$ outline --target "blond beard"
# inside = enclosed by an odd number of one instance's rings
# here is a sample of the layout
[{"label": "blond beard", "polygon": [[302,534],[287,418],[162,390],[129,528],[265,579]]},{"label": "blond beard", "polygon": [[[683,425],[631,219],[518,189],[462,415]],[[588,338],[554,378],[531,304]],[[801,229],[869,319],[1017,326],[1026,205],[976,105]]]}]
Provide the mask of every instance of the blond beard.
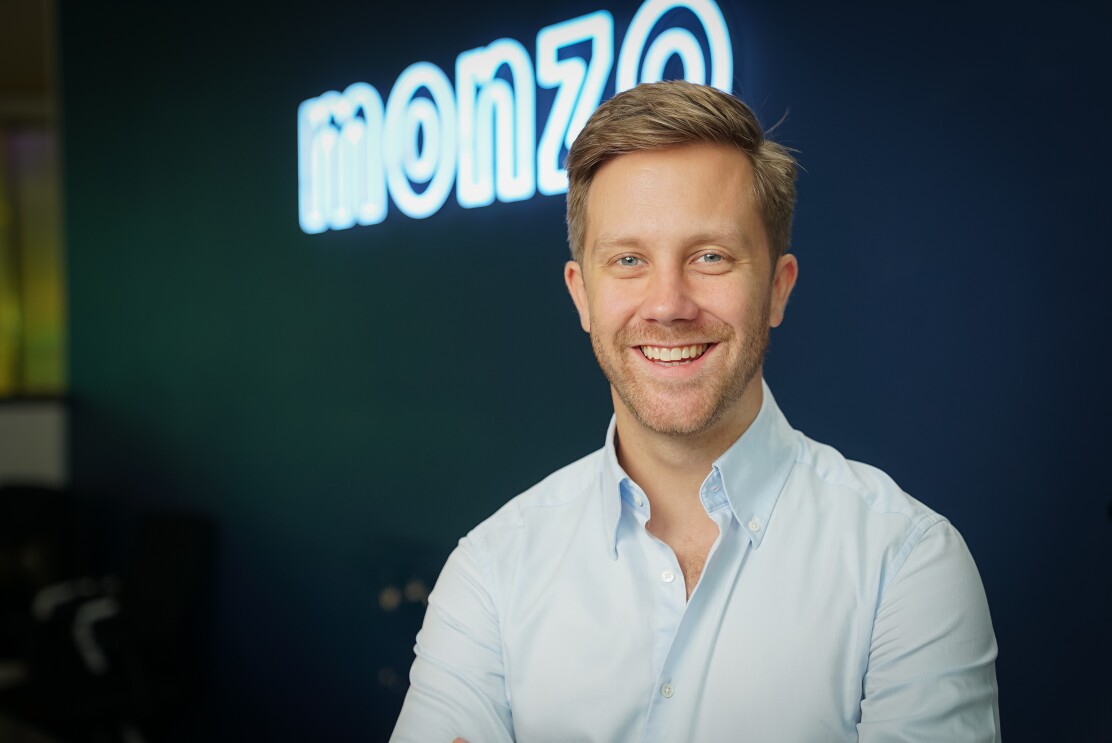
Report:
[{"label": "blond beard", "polygon": [[[704,326],[692,324],[682,327],[655,328],[651,331],[636,332],[624,327],[617,335],[612,349],[607,350],[594,331],[590,335],[593,349],[599,364],[619,399],[641,425],[659,434],[673,436],[687,436],[702,433],[717,424],[741,399],[762,365],[770,334],[768,302],[763,302],[763,312],[745,330],[736,361],[724,373],[721,379],[694,379],[685,386],[697,389],[696,403],[687,407],[697,412],[697,416],[686,419],[668,404],[659,404],[659,394],[646,389],[621,360],[625,351],[635,344],[667,345],[693,338],[715,342],[737,341],[737,333],[725,323]],[[591,328],[599,327],[592,317]],[[682,387],[677,397],[684,395]]]}]

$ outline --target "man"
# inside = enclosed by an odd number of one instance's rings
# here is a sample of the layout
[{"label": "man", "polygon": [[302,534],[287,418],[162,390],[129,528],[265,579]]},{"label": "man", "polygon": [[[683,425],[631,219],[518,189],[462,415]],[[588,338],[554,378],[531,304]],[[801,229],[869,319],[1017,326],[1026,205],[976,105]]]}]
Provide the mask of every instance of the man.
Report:
[{"label": "man", "polygon": [[664,741],[999,741],[994,638],[982,585],[969,552],[954,528],[874,468],[851,461],[791,429],[761,377],[770,328],[780,325],[799,268],[788,252],[796,165],[785,149],[765,138],[753,113],[737,99],[710,88],[677,82],[643,85],[615,97],[597,109],[569,152],[568,230],[574,258],[565,268],[566,285],[612,390],[615,414],[602,449],[562,469],[516,498],[460,541],[437,582],[417,644],[411,687],[393,737],[397,741]]}]

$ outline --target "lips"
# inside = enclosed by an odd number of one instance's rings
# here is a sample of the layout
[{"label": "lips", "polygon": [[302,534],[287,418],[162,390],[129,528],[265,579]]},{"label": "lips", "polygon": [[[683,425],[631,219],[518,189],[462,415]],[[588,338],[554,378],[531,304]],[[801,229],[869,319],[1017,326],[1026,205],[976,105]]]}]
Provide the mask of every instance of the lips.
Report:
[{"label": "lips", "polygon": [[646,358],[653,361],[669,363],[688,363],[702,356],[709,348],[711,344],[701,343],[683,346],[660,346],[642,345],[638,347]]}]

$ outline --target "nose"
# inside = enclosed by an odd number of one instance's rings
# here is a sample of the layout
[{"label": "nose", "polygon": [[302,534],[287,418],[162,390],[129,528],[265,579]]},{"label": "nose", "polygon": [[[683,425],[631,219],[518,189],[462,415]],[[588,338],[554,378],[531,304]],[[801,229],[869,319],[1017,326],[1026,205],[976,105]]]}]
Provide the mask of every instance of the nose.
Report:
[{"label": "nose", "polygon": [[665,325],[694,320],[699,310],[693,294],[693,288],[681,267],[660,267],[647,277],[646,292],[642,306],[642,318]]}]

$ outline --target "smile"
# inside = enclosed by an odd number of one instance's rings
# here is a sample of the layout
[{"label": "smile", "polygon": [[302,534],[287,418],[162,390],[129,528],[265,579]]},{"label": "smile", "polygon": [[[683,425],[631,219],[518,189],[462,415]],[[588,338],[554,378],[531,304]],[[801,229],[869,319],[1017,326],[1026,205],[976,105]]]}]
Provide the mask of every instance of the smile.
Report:
[{"label": "smile", "polygon": [[645,357],[654,361],[668,363],[669,365],[689,363],[700,357],[706,352],[710,345],[705,343],[679,347],[662,347],[643,345],[639,347]]}]

